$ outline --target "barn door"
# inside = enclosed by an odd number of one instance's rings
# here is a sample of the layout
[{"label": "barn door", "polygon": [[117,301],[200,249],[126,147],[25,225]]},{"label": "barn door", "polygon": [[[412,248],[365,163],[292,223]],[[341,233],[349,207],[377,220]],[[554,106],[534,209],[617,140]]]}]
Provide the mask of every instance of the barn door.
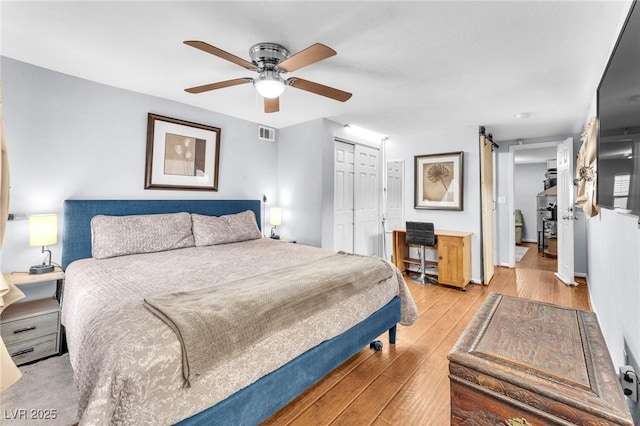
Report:
[{"label": "barn door", "polygon": [[480,162],[481,184],[481,219],[482,223],[481,232],[482,256],[483,283],[488,286],[494,274],[494,220],[495,210],[493,176],[493,142],[481,132],[480,137]]}]

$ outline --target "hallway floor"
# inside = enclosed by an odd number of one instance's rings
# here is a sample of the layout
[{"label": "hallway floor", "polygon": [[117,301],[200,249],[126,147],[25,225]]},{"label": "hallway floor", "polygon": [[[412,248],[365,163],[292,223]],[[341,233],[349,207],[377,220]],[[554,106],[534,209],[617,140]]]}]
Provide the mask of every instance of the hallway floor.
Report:
[{"label": "hallway floor", "polygon": [[532,243],[524,242],[518,246],[524,247],[528,247],[529,249],[520,261],[515,263],[516,268],[521,268],[542,270],[557,272],[557,257],[548,255],[542,256],[543,252],[538,249],[537,243]]}]

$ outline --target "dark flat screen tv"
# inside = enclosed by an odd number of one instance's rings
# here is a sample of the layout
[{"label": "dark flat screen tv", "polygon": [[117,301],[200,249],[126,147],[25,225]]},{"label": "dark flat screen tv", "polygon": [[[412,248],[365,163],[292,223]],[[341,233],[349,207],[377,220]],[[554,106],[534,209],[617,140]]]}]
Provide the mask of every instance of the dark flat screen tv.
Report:
[{"label": "dark flat screen tv", "polygon": [[640,216],[640,6],[634,1],[604,73],[597,91],[598,138],[597,145],[597,204],[602,207],[622,211]]}]

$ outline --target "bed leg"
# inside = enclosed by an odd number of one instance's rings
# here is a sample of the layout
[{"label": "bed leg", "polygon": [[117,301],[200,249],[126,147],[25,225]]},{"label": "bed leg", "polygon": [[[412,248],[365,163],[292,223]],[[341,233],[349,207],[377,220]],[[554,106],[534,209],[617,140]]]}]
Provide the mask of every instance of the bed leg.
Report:
[{"label": "bed leg", "polygon": [[393,327],[389,329],[389,343],[391,344],[395,344],[396,342],[396,333],[397,327],[395,324]]}]

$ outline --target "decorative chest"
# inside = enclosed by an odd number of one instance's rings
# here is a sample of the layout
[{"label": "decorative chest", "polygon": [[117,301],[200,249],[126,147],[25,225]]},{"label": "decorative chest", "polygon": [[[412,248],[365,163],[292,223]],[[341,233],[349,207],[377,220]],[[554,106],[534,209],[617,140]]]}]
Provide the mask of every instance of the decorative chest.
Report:
[{"label": "decorative chest", "polygon": [[448,355],[451,393],[451,425],[465,425],[633,425],[619,382],[594,313],[492,293],[485,301]]}]

